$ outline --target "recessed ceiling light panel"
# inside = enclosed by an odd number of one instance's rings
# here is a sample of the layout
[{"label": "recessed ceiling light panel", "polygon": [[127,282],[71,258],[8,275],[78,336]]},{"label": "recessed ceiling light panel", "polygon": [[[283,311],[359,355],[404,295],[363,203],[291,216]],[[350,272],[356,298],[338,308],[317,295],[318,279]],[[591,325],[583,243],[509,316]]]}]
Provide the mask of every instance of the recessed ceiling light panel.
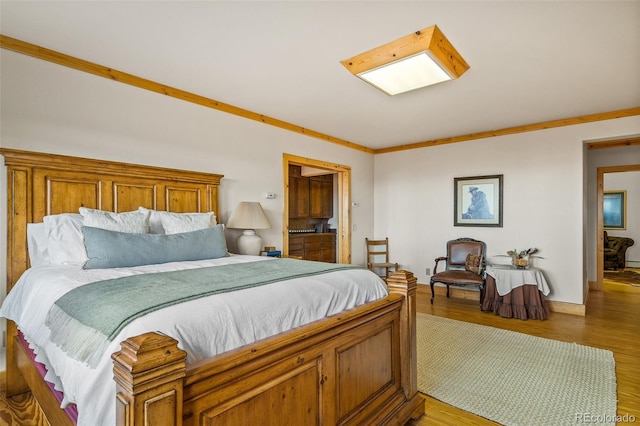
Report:
[{"label": "recessed ceiling light panel", "polygon": [[353,74],[382,91],[390,95],[402,93],[423,87],[457,78],[469,69],[469,66],[442,33],[437,26],[433,25],[397,40],[358,55],[341,63]]}]

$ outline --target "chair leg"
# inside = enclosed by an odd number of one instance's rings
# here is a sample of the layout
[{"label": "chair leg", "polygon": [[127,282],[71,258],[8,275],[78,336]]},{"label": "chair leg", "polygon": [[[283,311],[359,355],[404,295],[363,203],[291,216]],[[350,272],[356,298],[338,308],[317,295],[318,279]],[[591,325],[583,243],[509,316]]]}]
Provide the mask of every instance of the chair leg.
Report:
[{"label": "chair leg", "polygon": [[446,293],[446,297],[449,298],[450,294],[450,290],[449,292],[450,289],[449,284],[446,284],[447,289]]},{"label": "chair leg", "polygon": [[430,282],[431,294],[431,296],[430,303],[433,304],[435,294],[434,291],[434,283],[432,279]]}]

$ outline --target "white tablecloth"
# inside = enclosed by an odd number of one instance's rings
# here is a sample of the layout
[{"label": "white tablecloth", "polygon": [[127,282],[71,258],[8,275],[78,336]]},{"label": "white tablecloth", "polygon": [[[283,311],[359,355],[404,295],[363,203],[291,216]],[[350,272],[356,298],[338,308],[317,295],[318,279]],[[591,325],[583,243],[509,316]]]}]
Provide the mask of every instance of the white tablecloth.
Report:
[{"label": "white tablecloth", "polygon": [[531,267],[524,269],[520,269],[507,265],[491,265],[486,267],[486,273],[494,278],[496,282],[497,292],[501,297],[509,293],[515,288],[526,284],[533,285],[537,285],[538,289],[546,296],[550,293],[550,289],[543,275],[541,270]]}]

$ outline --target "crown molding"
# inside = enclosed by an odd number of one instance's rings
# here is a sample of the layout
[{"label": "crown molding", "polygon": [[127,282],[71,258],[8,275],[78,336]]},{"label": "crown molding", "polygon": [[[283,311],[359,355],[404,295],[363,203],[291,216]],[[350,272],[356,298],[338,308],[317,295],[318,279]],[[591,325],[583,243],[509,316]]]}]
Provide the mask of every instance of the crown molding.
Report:
[{"label": "crown molding", "polygon": [[540,130],[632,116],[640,115],[640,107],[636,107],[614,111],[574,117],[469,134],[456,136],[378,149],[374,149],[306,128],[281,120],[169,86],[71,56],[0,34],[0,48],[12,51],[88,73],[178,99],[249,119],[338,145],[374,155],[468,141],[486,138]]}]

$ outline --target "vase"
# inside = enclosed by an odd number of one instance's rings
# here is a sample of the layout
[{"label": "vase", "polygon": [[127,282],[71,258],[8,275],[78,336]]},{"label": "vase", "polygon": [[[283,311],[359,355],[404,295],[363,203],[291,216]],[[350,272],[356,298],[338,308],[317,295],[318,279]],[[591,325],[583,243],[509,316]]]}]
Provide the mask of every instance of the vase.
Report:
[{"label": "vase", "polygon": [[528,267],[528,259],[526,258],[516,258],[514,257],[512,261],[513,266],[514,266],[517,268],[524,269]]}]

